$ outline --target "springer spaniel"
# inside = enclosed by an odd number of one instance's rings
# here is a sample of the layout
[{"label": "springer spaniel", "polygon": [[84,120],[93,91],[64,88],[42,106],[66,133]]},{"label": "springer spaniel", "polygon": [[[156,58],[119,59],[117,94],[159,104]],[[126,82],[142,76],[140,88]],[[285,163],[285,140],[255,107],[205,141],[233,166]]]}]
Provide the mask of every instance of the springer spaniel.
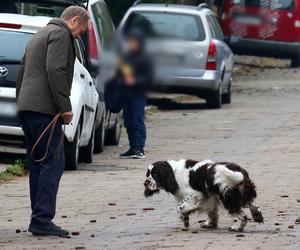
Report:
[{"label": "springer spaniel", "polygon": [[168,161],[159,161],[154,163],[149,166],[146,175],[146,179],[144,183],[145,189],[144,193],[145,197],[149,197],[163,189],[174,196],[178,202],[177,210],[179,217],[183,222],[185,227],[189,228],[189,215],[195,211],[206,212],[208,215],[208,220],[201,226],[204,228],[216,228],[218,223],[218,209],[221,204],[228,211],[230,215],[237,217],[238,223],[231,226],[228,230],[235,231],[242,231],[246,225],[247,221],[247,217],[242,208],[249,208],[254,222],[263,223],[263,217],[261,211],[252,203],[256,197],[256,189],[254,184],[249,177],[248,172],[236,164],[227,162],[214,162],[207,160],[201,162],[190,160],[182,160],[177,161],[172,160]]}]

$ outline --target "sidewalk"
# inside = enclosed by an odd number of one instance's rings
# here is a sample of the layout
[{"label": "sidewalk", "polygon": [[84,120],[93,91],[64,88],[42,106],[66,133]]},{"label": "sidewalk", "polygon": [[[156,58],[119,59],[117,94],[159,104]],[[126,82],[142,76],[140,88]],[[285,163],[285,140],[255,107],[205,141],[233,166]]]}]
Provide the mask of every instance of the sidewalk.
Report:
[{"label": "sidewalk", "polygon": [[[300,88],[298,80],[290,81],[285,74],[283,79],[263,81],[262,72],[252,79],[236,83],[239,93],[234,95],[234,103],[219,110],[208,110],[198,104],[181,105],[175,109],[154,112],[147,120],[148,132],[147,160],[120,160],[117,155],[127,149],[126,132],[123,133],[120,147],[109,147],[101,154],[96,157],[93,165],[82,166],[80,171],[65,173],[62,179],[58,199],[57,214],[55,222],[74,233],[69,239],[53,237],[34,237],[26,232],[30,217],[28,185],[28,176],[0,186],[0,249],[57,249],[61,250],[76,249],[133,249],[152,250],[160,249],[265,250],[300,250],[300,225],[295,225],[295,220],[300,214],[300,168],[299,164],[300,154],[299,96]],[[207,217],[203,214],[191,216],[191,228],[187,231],[182,230],[183,226],[177,217],[176,204],[172,196],[163,192],[148,199],[143,197],[143,183],[148,165],[154,161],[187,158],[198,160],[209,159],[220,161],[232,161],[240,164],[246,168],[257,186],[258,197],[256,203],[261,209],[266,222],[260,225],[249,221],[244,233],[230,233],[227,229],[232,220],[224,211],[220,211],[220,222],[218,230],[208,230],[200,229],[198,221]]]}]

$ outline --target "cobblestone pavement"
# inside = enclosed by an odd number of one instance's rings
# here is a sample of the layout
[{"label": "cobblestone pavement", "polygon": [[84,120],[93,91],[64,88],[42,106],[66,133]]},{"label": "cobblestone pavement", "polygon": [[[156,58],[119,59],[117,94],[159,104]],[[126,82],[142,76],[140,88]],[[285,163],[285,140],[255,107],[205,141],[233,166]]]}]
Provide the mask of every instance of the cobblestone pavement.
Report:
[{"label": "cobblestone pavement", "polygon": [[[148,136],[147,160],[122,160],[117,157],[119,153],[127,149],[125,133],[122,138],[122,146],[107,148],[103,154],[96,156],[93,166],[82,166],[80,171],[65,173],[62,180],[58,200],[58,207],[55,222],[71,231],[79,234],[68,239],[53,237],[34,237],[26,232],[29,220],[28,179],[24,178],[0,186],[0,249],[237,249],[241,250],[254,249],[300,249],[300,225],[295,225],[295,220],[300,214],[300,139],[300,107],[299,103],[300,87],[299,83],[300,71],[284,69],[255,70],[246,68],[246,76],[235,78],[235,93],[232,105],[227,105],[221,110],[208,110],[196,98],[180,97],[181,105],[167,100],[161,100],[157,103],[159,110],[151,112],[147,118]],[[257,204],[261,207],[266,222],[261,225],[249,221],[245,231],[240,234],[229,232],[227,228],[231,220],[225,211],[221,211],[220,224],[218,230],[208,230],[200,229],[198,221],[206,218],[204,214],[191,216],[191,228],[187,231],[182,231],[182,226],[177,217],[174,198],[162,192],[150,199],[143,198],[143,181],[147,165],[153,161],[180,158],[223,160],[236,162],[247,168],[258,188]],[[146,208],[152,208],[155,210],[142,210]]]}]

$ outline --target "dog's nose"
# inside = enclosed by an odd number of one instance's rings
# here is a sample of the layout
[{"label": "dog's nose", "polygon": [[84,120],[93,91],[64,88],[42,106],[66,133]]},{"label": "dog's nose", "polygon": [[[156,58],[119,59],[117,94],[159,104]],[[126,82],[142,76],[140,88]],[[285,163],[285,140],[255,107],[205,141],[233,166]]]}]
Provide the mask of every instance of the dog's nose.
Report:
[{"label": "dog's nose", "polygon": [[150,183],[150,181],[149,180],[145,180],[144,185],[146,188]]}]

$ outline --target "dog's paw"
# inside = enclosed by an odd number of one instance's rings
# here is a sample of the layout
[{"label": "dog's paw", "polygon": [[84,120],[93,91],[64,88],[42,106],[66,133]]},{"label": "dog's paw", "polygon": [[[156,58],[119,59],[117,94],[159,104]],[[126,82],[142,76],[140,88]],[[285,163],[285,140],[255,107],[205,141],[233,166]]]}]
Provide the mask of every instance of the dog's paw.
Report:
[{"label": "dog's paw", "polygon": [[218,226],[217,225],[208,221],[204,222],[203,225],[202,223],[200,227],[204,229],[214,229]]},{"label": "dog's paw", "polygon": [[243,228],[237,225],[234,225],[230,227],[229,226],[228,230],[234,232],[242,232],[243,230]]},{"label": "dog's paw", "polygon": [[185,229],[186,228],[189,228],[189,224],[190,226],[189,222],[189,218],[187,217],[186,216],[183,220]]}]

